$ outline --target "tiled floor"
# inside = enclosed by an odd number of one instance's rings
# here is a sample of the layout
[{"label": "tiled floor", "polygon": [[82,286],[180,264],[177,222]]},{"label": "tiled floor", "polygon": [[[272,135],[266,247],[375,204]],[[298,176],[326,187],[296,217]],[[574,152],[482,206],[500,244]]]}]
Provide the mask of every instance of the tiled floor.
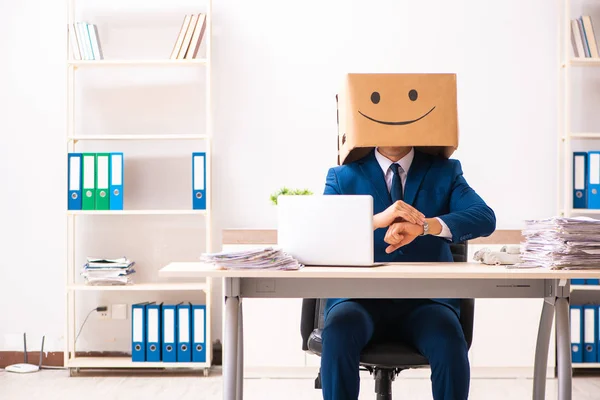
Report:
[{"label": "tiled floor", "polygon": [[[134,374],[127,376],[114,374],[108,375],[83,375],[70,378],[68,372],[61,370],[47,370],[27,375],[16,375],[0,370],[0,399],[5,400],[37,399],[42,400],[143,400],[155,399],[166,400],[222,400],[222,381],[219,373],[215,373],[207,378],[201,376],[145,375]],[[321,391],[313,389],[313,379],[247,379],[245,383],[244,400],[322,400]],[[471,382],[470,400],[522,400],[531,399],[532,383],[531,379],[480,379],[474,378]],[[430,380],[422,378],[400,378],[394,382],[394,400],[432,400]],[[574,381],[573,400],[600,400],[600,378],[576,377]],[[375,399],[372,380],[367,374],[362,381],[360,400]],[[555,379],[548,379],[546,399],[556,399],[557,383]]]}]

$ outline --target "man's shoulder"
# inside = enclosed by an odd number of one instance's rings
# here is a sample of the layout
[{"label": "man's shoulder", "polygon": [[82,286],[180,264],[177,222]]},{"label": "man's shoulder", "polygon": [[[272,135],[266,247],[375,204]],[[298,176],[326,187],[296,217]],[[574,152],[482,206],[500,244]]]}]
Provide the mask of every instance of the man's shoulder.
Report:
[{"label": "man's shoulder", "polygon": [[330,171],[336,174],[337,175],[343,175],[350,174],[354,173],[360,169],[360,163],[356,161],[351,163],[342,165],[335,166],[330,168]]},{"label": "man's shoulder", "polygon": [[434,155],[422,152],[420,152],[420,156],[427,161],[430,165],[430,169],[440,172],[450,173],[462,170],[461,169],[461,162],[457,159],[449,159],[444,157],[440,155]]}]

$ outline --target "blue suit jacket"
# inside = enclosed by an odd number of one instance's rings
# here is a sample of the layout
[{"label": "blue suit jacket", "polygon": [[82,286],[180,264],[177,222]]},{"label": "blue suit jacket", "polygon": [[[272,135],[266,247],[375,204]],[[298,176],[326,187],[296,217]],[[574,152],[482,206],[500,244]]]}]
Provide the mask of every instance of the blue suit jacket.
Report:
[{"label": "blue suit jacket", "polygon": [[[404,190],[404,201],[417,209],[428,218],[438,217],[445,222],[452,234],[452,242],[459,242],[482,236],[488,236],[495,230],[496,220],[494,212],[467,183],[458,160],[447,159],[426,154],[415,149],[414,158],[409,170]],[[331,168],[328,172],[324,194],[331,195],[372,195],[374,214],[380,213],[393,204],[386,185],[384,174],[376,158],[373,150],[364,158],[349,164]],[[414,241],[390,254],[384,252],[388,244],[383,241],[387,228],[374,230],[374,262],[453,262],[448,239],[430,235],[417,237]],[[460,299],[433,299],[447,305],[459,314]],[[325,314],[336,304],[349,299],[328,299]]]}]

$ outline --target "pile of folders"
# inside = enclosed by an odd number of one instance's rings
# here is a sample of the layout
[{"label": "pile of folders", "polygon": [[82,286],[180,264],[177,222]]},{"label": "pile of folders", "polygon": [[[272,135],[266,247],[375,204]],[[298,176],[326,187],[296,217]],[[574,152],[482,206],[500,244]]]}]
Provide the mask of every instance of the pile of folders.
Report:
[{"label": "pile of folders", "polygon": [[132,304],[132,362],[198,362],[203,363],[207,361],[206,332],[206,305],[194,305],[184,302],[177,304],[167,304],[151,302]]},{"label": "pile of folders", "polygon": [[599,326],[598,319],[600,306],[595,304],[585,304],[581,305],[570,305],[571,350],[572,360],[573,363],[597,363],[600,359],[600,347]]},{"label": "pile of folders", "polygon": [[123,176],[124,172],[123,153],[68,153],[68,210],[123,210]]},{"label": "pile of folders", "polygon": [[600,209],[600,151],[591,151],[587,152],[573,152],[573,208],[580,209]]}]

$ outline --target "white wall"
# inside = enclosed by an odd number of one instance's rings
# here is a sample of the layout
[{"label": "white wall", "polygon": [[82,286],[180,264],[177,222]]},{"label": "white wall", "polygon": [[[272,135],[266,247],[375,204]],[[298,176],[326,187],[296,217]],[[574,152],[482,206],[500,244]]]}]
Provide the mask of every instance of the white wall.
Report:
[{"label": "white wall", "polygon": [[[460,149],[454,155],[462,161],[467,180],[497,212],[499,229],[520,228],[523,219],[549,216],[555,213],[557,78],[557,8],[542,0],[494,2],[444,1],[268,1],[214,0],[214,190],[216,244],[224,228],[274,228],[277,220],[268,195],[282,185],[322,191],[326,171],[336,160],[335,92],[341,74],[348,71],[457,72],[459,85]],[[0,64],[0,175],[3,189],[0,195],[0,305],[0,350],[19,348],[20,332],[47,336],[47,350],[62,350],[64,307],[66,153],[65,132],[65,2],[30,1],[0,3],[0,40],[3,60]],[[78,127],[87,133],[197,133],[204,122],[201,69],[105,70],[78,71],[82,108],[78,109]],[[194,259],[202,250],[202,219],[151,217],[84,217],[80,229],[89,244],[77,248],[79,264],[85,255],[125,254],[140,262],[140,279],[155,280],[155,270],[171,259]],[[192,0],[168,2],[132,0],[127,2],[91,0],[84,2],[83,17],[98,24],[106,57],[167,57],[184,13],[198,10]],[[128,203],[138,207],[184,207],[188,204],[189,146],[175,144],[122,145],[100,142],[77,148],[93,151],[123,149],[128,157]],[[91,321],[80,339],[82,348],[128,350],[127,325]],[[102,297],[86,293],[78,317],[100,303],[145,300],[141,294],[121,299],[115,293]],[[217,301],[213,328],[216,339],[222,335]],[[103,340],[89,334],[93,331],[105,333]],[[155,158],[144,158],[148,149]]]}]

